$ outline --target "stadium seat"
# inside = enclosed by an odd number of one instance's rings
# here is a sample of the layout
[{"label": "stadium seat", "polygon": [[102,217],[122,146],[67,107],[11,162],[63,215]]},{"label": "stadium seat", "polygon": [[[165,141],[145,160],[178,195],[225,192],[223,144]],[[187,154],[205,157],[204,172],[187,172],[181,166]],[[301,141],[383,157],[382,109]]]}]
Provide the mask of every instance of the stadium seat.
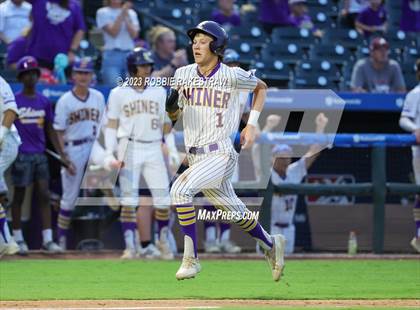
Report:
[{"label": "stadium seat", "polygon": [[271,35],[271,39],[272,43],[280,45],[287,44],[293,42],[297,42],[301,46],[303,46],[306,50],[316,43],[316,39],[313,35],[312,32],[306,29],[300,29],[296,27],[279,27],[274,29]]},{"label": "stadium seat", "polygon": [[252,69],[256,69],[256,76],[264,80],[270,87],[287,88],[292,77],[292,71],[288,65],[279,60],[275,60],[272,62],[254,61],[251,66]]},{"label": "stadium seat", "polygon": [[405,50],[403,56],[403,62],[405,63],[409,63],[414,64],[420,57],[420,52],[418,48],[414,47],[410,47]]},{"label": "stadium seat", "polygon": [[290,43],[283,45],[265,45],[261,51],[261,59],[265,62],[271,62],[277,60],[279,60],[292,66],[295,66],[297,62],[303,59],[306,59],[306,55],[303,47],[296,43]]},{"label": "stadium seat", "polygon": [[7,68],[1,70],[1,76],[9,83],[13,83],[17,82],[16,74],[16,70]]},{"label": "stadium seat", "polygon": [[308,74],[321,74],[327,76],[335,81],[339,81],[341,78],[341,73],[337,66],[331,63],[327,60],[304,60],[299,62],[295,69],[296,75],[302,76]]},{"label": "stadium seat", "polygon": [[250,44],[260,47],[269,41],[267,35],[262,28],[257,25],[253,24],[244,24],[239,27],[232,27],[228,32],[230,39],[235,40],[241,40]]},{"label": "stadium seat", "polygon": [[328,59],[329,61],[338,65],[342,65],[346,62],[354,60],[354,57],[350,51],[340,44],[323,44],[321,45],[315,45],[310,51],[310,59]]},{"label": "stadium seat", "polygon": [[324,75],[317,73],[307,73],[305,74],[296,74],[295,78],[294,79],[293,84],[295,88],[306,89],[329,89],[338,90],[338,83],[334,82],[331,78],[326,75]]},{"label": "stadium seat", "polygon": [[[367,46],[360,46],[356,52],[356,59],[360,59],[362,58],[369,57],[370,53],[369,47]],[[398,49],[390,49],[389,58],[395,60],[399,62],[401,62],[402,58],[402,55]]]},{"label": "stadium seat", "polygon": [[184,10],[189,10],[191,11],[199,8],[200,6],[200,2],[193,0],[164,0],[166,1],[160,0],[155,0],[156,7],[158,10],[163,9],[176,9],[176,8],[186,11]]},{"label": "stadium seat", "polygon": [[403,31],[399,30],[396,32],[390,32],[385,36],[390,45],[390,48],[393,49],[397,50],[401,54],[403,53],[405,49],[412,47],[415,47],[415,41]]},{"label": "stadium seat", "polygon": [[77,53],[80,57],[88,57],[92,59],[94,61],[98,58],[99,54],[99,52],[98,50],[93,44],[86,40],[81,40]]},{"label": "stadium seat", "polygon": [[352,50],[356,51],[358,47],[364,43],[364,39],[356,30],[352,29],[337,29],[331,28],[326,30],[324,35],[322,39],[322,43],[331,44],[338,42],[343,46]]},{"label": "stadium seat", "polygon": [[[171,8],[165,7],[167,8],[160,8],[157,14],[157,16],[172,24],[181,28],[184,30],[194,26],[196,22],[195,21],[194,17],[191,10],[189,9],[180,8],[174,7],[176,8]],[[152,13],[153,15],[153,10]]]},{"label": "stadium seat", "polygon": [[235,50],[239,53],[240,57],[240,62],[245,64],[249,64],[255,59],[258,54],[258,48],[254,45],[250,44],[239,39],[240,40],[230,40],[228,44],[228,48],[231,48]]}]

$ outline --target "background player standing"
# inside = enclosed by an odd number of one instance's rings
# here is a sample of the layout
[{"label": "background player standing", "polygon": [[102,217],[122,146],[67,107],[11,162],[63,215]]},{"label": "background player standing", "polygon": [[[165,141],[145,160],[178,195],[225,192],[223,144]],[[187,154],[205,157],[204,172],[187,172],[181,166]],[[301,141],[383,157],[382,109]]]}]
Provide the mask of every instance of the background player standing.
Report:
[{"label": "background player standing", "polygon": [[[420,84],[407,94],[399,122],[400,126],[405,130],[413,133],[416,137],[417,143],[420,144]],[[414,237],[410,243],[417,252],[420,252],[420,198],[417,194],[415,205],[413,211],[416,228],[416,232]],[[412,160],[416,184],[420,185],[420,146],[413,146],[412,149],[413,162]],[[416,75],[419,82],[420,80],[420,59],[418,59],[416,63]]]},{"label": "background player standing", "polygon": [[72,68],[72,77],[74,81],[74,88],[61,96],[56,105],[54,123],[54,127],[57,131],[60,144],[64,149],[69,159],[73,164],[70,169],[64,169],[63,167],[61,171],[63,192],[60,204],[60,209],[58,217],[58,237],[60,247],[64,250],[66,249],[67,235],[71,219],[71,214],[75,207],[75,203],[78,196],[82,179],[92,146],[97,136],[100,126],[102,114],[105,106],[105,100],[103,95],[98,91],[89,87],[92,81],[93,73],[93,65],[91,61],[87,59],[83,59],[75,62]]},{"label": "background player standing", "polygon": [[[271,176],[272,183],[277,186],[286,183],[299,184],[307,174],[307,172],[319,155],[322,148],[317,144],[312,145],[304,156],[297,161],[290,163],[293,156],[293,151],[288,145],[280,144],[274,147],[272,151],[273,159],[273,170]],[[285,254],[289,254],[293,253],[295,241],[295,226],[293,221],[297,203],[298,195],[280,195],[275,193],[272,197],[270,234],[281,234],[285,236],[286,240]],[[322,113],[317,115],[315,122],[316,124],[316,133],[320,134],[324,133],[326,126],[328,122],[328,118]]]},{"label": "background player standing", "polygon": [[8,189],[5,181],[4,174],[7,169],[16,158],[18,151],[18,147],[21,142],[16,129],[13,123],[18,115],[18,111],[13,93],[10,87],[4,79],[0,75],[0,257],[5,254],[11,255],[16,253],[20,250],[18,246],[11,237],[7,222],[5,210],[3,206],[7,201],[7,193]]},{"label": "background player standing", "polygon": [[[170,133],[170,120],[164,124],[166,114],[165,110],[166,90],[162,87],[154,87],[146,84],[146,80],[152,72],[153,60],[149,51],[142,48],[135,48],[127,57],[127,65],[129,73],[132,78],[132,83],[114,88],[109,95],[107,115],[108,122],[105,134],[105,140],[106,152],[111,156],[116,148],[118,149],[118,160],[123,162],[124,166],[120,173],[120,185],[122,193],[121,206],[121,221],[126,247],[122,259],[131,259],[137,257],[137,251],[143,257],[155,257],[160,255],[165,259],[172,259],[173,255],[167,241],[170,199],[169,194],[169,179],[161,148],[163,133]],[[136,221],[136,209],[139,203],[138,193],[141,173],[143,175],[153,198],[153,204],[156,210],[156,216],[159,240],[156,242],[159,250],[150,241],[143,241],[142,249],[137,249],[136,232],[137,228]]]},{"label": "background player standing", "polygon": [[55,148],[64,160],[70,164],[58,142],[56,134],[52,126],[53,122],[53,110],[52,105],[46,97],[37,92],[35,88],[41,72],[36,59],[31,56],[26,56],[19,60],[17,67],[18,72],[17,77],[19,81],[23,84],[23,90],[17,93],[15,97],[19,112],[19,116],[15,123],[22,141],[22,143],[19,148],[19,153],[12,167],[12,179],[14,187],[14,192],[12,204],[12,220],[13,236],[20,249],[18,254],[25,255],[28,253],[28,248],[23,236],[21,228],[21,209],[27,187],[34,183],[37,201],[41,211],[43,244],[42,248],[48,252],[53,253],[59,252],[63,250],[53,241],[53,236],[51,226],[51,215],[49,185],[49,169],[47,156],[44,153],[46,146],[46,140],[44,128]]},{"label": "background player standing", "polygon": [[[170,91],[167,102],[167,110],[172,120],[180,116],[182,108],[184,133],[189,168],[178,177],[171,189],[172,202],[176,205],[180,225],[184,233],[184,250],[183,261],[176,275],[177,280],[192,278],[201,270],[197,255],[196,224],[195,209],[192,205],[194,196],[201,191],[212,202],[215,207],[223,210],[244,213],[248,211],[245,205],[236,195],[231,183],[231,178],[239,157],[232,144],[231,135],[237,131],[240,110],[238,91],[254,91],[253,105],[247,125],[241,133],[241,141],[244,148],[250,148],[256,137],[256,125],[265,100],[267,85],[250,73],[238,68],[231,68],[220,62],[228,40],[225,30],[217,23],[210,21],[204,21],[186,32],[194,44],[192,46],[195,63],[178,69],[175,74],[175,86]],[[242,229],[256,239],[261,246],[272,269],[272,276],[275,281],[279,281],[284,265],[284,237],[280,235],[270,236],[255,219],[244,218],[235,221]],[[199,81],[208,81],[207,85],[199,85]]]}]

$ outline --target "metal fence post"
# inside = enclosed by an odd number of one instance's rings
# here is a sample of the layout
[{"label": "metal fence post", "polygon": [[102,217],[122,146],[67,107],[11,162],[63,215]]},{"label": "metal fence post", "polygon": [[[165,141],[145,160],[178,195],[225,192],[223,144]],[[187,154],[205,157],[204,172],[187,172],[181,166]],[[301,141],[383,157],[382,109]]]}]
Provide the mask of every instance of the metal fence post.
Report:
[{"label": "metal fence post", "polygon": [[263,227],[265,229],[270,233],[271,213],[271,206],[273,191],[273,186],[271,182],[271,166],[272,168],[271,161],[271,145],[267,144],[259,144],[261,153],[260,159],[261,161],[261,180],[268,180],[267,187],[260,190],[264,199],[260,211],[260,215],[259,219],[260,223]]},{"label": "metal fence post", "polygon": [[373,199],[374,208],[373,211],[373,252],[379,254],[383,253],[384,245],[384,235],[385,213],[386,189],[386,150],[385,146],[373,146],[371,155],[372,165],[372,173]]}]

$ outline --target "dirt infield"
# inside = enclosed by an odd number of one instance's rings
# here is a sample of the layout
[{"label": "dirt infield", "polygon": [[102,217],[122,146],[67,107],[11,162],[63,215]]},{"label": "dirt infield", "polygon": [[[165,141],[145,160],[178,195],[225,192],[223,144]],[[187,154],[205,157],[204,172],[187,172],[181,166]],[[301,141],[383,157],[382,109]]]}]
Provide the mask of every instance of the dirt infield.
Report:
[{"label": "dirt infield", "polygon": [[249,307],[256,308],[287,307],[320,307],[325,308],[348,307],[388,307],[392,308],[399,307],[420,308],[420,300],[52,300],[50,301],[0,301],[0,309],[64,309],[73,309],[128,309],[132,310],[141,309],[178,309],[197,308],[216,309],[222,307],[241,307],[245,308]]},{"label": "dirt infield", "polygon": [[[343,253],[295,253],[297,254],[286,255],[286,259],[299,260],[332,260],[336,259],[341,260],[356,260],[360,259],[365,260],[420,260],[420,254],[384,254],[362,253],[353,256]],[[16,255],[12,256],[4,256],[2,260],[31,259],[119,259],[122,251],[112,250],[102,250],[100,251],[89,252],[77,251],[68,251],[64,254],[47,254],[40,251],[30,251],[28,256],[20,256]],[[200,259],[215,259],[248,260],[260,260],[264,257],[255,253],[227,254],[212,254],[200,253]],[[177,258],[181,259],[181,255]]]}]

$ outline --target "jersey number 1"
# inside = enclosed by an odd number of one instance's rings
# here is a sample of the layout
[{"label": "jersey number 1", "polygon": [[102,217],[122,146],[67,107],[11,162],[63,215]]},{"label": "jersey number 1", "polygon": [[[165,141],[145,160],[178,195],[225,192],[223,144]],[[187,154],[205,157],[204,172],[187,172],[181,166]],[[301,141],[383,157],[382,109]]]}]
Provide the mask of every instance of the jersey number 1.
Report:
[{"label": "jersey number 1", "polygon": [[223,127],[222,119],[223,116],[221,112],[217,113],[216,114],[217,118],[217,122],[216,127],[218,128]]}]

